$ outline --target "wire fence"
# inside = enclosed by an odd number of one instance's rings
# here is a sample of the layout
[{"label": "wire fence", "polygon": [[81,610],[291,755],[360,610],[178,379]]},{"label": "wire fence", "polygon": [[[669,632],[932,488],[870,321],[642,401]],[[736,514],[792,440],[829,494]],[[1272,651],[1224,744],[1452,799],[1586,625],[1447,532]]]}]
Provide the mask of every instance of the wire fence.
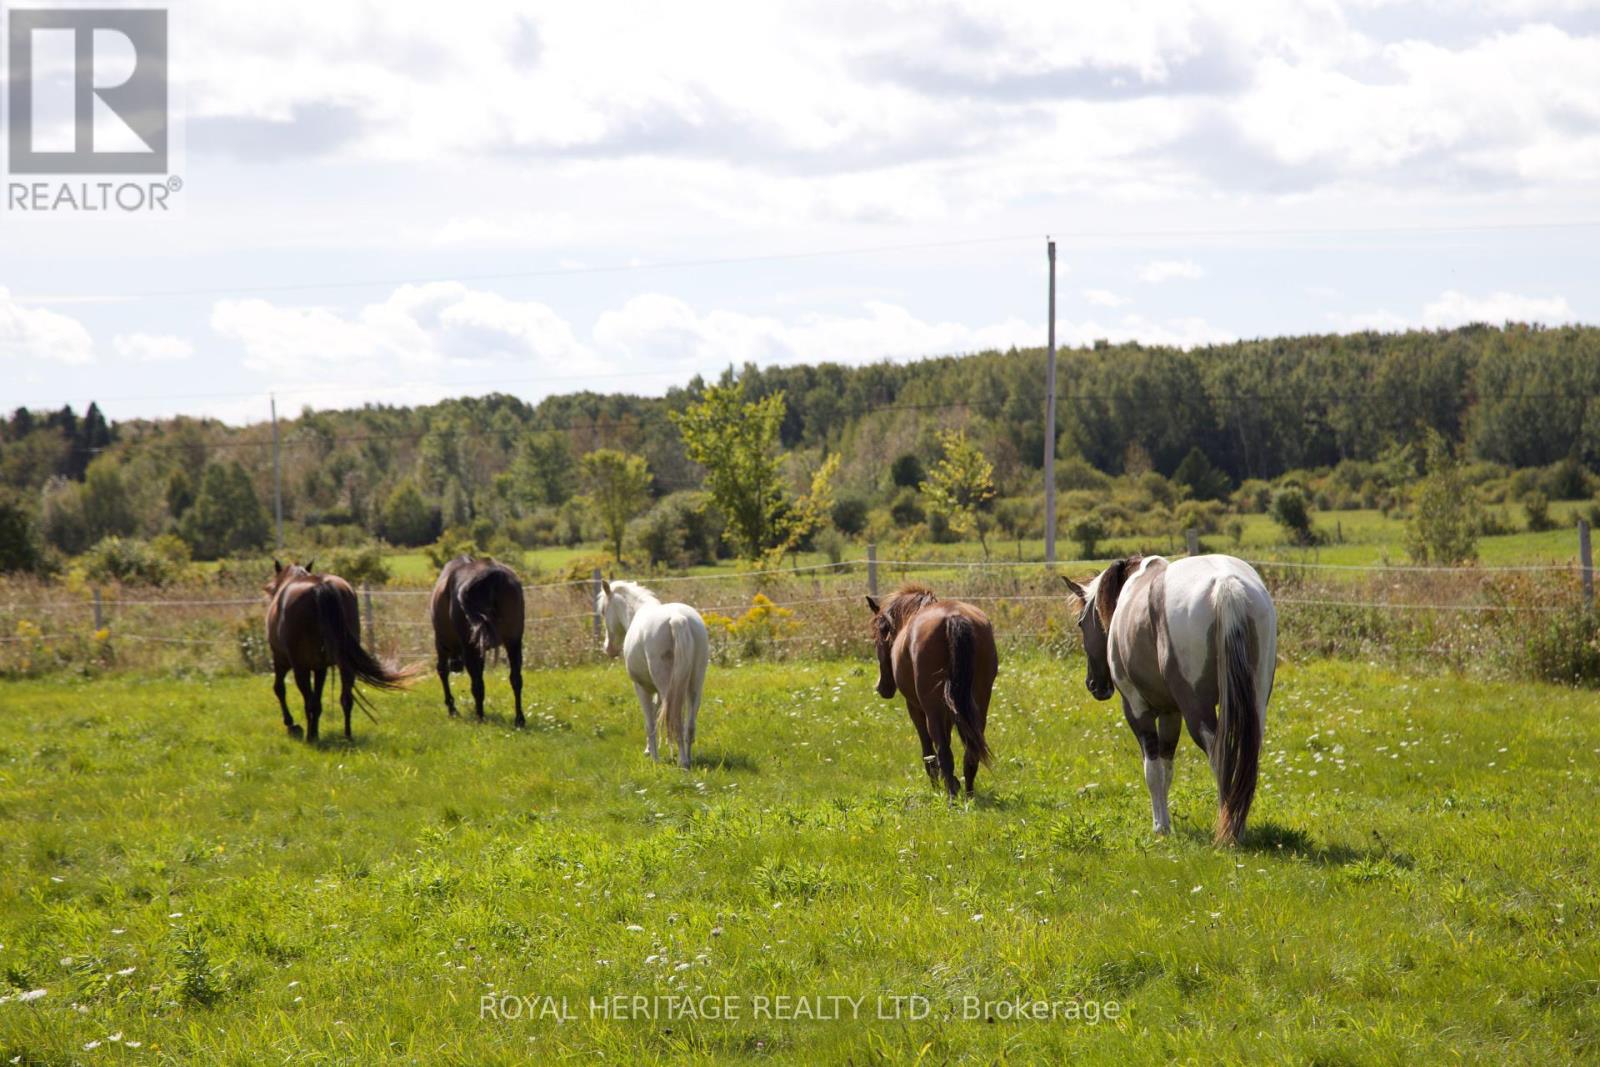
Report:
[{"label": "wire fence", "polygon": [[[718,660],[857,655],[870,653],[869,612],[863,598],[912,579],[931,583],[942,597],[972,601],[990,613],[1001,641],[1012,646],[1047,646],[1067,653],[1076,647],[1075,606],[1056,575],[1096,573],[1107,561],[880,559],[870,546],[866,556],[821,564],[653,577],[644,581],[665,600],[692,603],[706,617]],[[1252,559],[1280,609],[1281,647],[1334,653],[1405,649],[1465,664],[1475,657],[1506,658],[1492,647],[1499,632],[1538,625],[1535,620],[1593,610],[1592,565],[1580,562],[1461,567],[1339,563],[1284,559]],[[266,670],[271,664],[262,620],[265,598],[225,588],[212,598],[186,590],[167,598],[143,589],[106,596],[98,589],[78,589],[64,598],[58,585],[0,585],[0,674],[29,673],[54,666],[159,667]],[[600,656],[600,625],[594,610],[599,577],[527,584],[524,659],[530,669],[590,662]],[[365,642],[390,659],[428,663],[435,657],[426,588],[363,588],[359,592]]]}]

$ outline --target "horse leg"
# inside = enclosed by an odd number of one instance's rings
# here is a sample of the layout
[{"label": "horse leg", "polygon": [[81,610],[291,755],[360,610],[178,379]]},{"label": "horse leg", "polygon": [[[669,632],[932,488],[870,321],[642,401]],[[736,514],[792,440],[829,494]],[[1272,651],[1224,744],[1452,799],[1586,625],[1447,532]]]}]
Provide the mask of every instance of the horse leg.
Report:
[{"label": "horse leg", "polygon": [[[973,794],[975,780],[980,764],[979,754],[973,749],[966,749],[964,753],[963,772],[965,791],[969,797]],[[978,736],[983,737],[986,728],[987,701],[974,701]]]},{"label": "horse leg", "polygon": [[352,672],[342,667],[339,669],[340,687],[340,704],[342,709],[344,722],[344,735],[347,741],[353,741],[352,722],[352,713],[354,701],[354,676]]},{"label": "horse leg", "polygon": [[305,711],[306,725],[305,739],[308,743],[316,741],[317,731],[317,720],[314,715],[314,698],[311,679],[311,671],[307,668],[298,666],[293,668],[295,683],[303,699]]},{"label": "horse leg", "polygon": [[515,727],[522,728],[526,723],[522,702],[522,645],[520,640],[507,641],[505,646],[509,669],[510,683],[514,695],[515,711]]},{"label": "horse leg", "polygon": [[658,752],[655,703],[654,696],[647,688],[635,681],[634,685],[644,718],[647,745],[646,754],[652,760],[659,760]]},{"label": "horse leg", "polygon": [[483,674],[485,662],[483,656],[470,648],[464,658],[466,669],[469,675],[471,691],[473,698],[476,718],[481,721],[484,719],[484,696],[485,692]]},{"label": "horse leg", "polygon": [[1207,705],[1196,704],[1181,708],[1183,722],[1187,726],[1190,736],[1206,755],[1208,764],[1215,779],[1216,769],[1214,755],[1216,750],[1215,745],[1218,729],[1218,720],[1215,708]]},{"label": "horse leg", "polygon": [[294,720],[287,706],[285,677],[291,668],[287,660],[274,657],[274,682],[273,691],[279,703],[284,724],[290,737],[299,737],[303,732]]},{"label": "horse leg", "polygon": [[925,718],[921,709],[908,694],[905,699],[909,715],[918,735],[922,751],[922,765],[932,784],[938,786],[937,759],[932,739]]},{"label": "horse leg", "polygon": [[1125,718],[1139,743],[1144,761],[1144,776],[1151,800],[1153,829],[1156,834],[1168,834],[1171,828],[1168,800],[1173,774],[1173,757],[1181,733],[1180,720],[1176,714],[1159,714],[1137,701],[1130,701],[1125,695],[1123,702]]},{"label": "horse leg", "polygon": [[320,729],[320,718],[323,706],[322,702],[324,687],[328,671],[328,667],[318,667],[313,672],[313,687],[316,729]]},{"label": "horse leg", "polygon": [[447,712],[450,717],[455,717],[457,712],[449,681],[450,663],[450,657],[444,649],[436,646],[436,670],[442,685]]}]

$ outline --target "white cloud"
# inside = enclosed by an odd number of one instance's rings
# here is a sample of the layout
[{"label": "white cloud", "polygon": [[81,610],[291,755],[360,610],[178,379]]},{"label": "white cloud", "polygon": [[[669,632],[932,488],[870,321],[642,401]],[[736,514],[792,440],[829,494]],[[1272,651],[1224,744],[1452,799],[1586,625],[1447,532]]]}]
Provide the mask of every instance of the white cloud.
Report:
[{"label": "white cloud", "polygon": [[1088,288],[1081,291],[1082,298],[1091,305],[1099,307],[1113,308],[1125,305],[1131,302],[1130,299],[1109,290],[1097,288]]},{"label": "white cloud", "polygon": [[139,362],[159,362],[186,360],[193,354],[194,346],[187,338],[169,334],[136,333],[115,335],[112,346],[120,357]]},{"label": "white cloud", "polygon": [[78,365],[92,362],[94,358],[94,344],[88,330],[76,319],[45,308],[31,307],[14,300],[6,288],[0,286],[0,358],[31,362],[44,361]]},{"label": "white cloud", "polygon": [[1577,314],[1562,296],[1541,297],[1498,291],[1482,297],[1474,297],[1450,289],[1424,307],[1421,319],[1429,327],[1449,327],[1479,322],[1497,325],[1507,322],[1524,322],[1556,325],[1578,321]]},{"label": "white cloud", "polygon": [[1157,284],[1174,279],[1197,279],[1203,277],[1205,272],[1199,265],[1189,260],[1156,260],[1144,264],[1139,270],[1138,275],[1141,280],[1147,283]]}]

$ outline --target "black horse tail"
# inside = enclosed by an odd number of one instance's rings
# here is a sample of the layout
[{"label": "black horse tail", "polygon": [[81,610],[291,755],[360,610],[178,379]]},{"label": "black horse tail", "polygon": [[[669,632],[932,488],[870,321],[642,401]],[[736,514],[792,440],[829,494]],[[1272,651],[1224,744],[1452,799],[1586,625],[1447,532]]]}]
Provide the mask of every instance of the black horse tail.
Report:
[{"label": "black horse tail", "polygon": [[974,626],[970,619],[957,613],[946,617],[945,629],[949,655],[949,667],[944,687],[944,699],[953,716],[955,726],[967,751],[975,753],[984,765],[992,767],[991,754],[977,719],[977,713],[973,698],[973,679],[976,655]]},{"label": "black horse tail", "polygon": [[326,582],[318,582],[314,588],[314,597],[325,653],[333,665],[378,689],[397,690],[408,687],[418,674],[415,668],[395,668],[383,664],[360,644],[357,632],[347,626],[340,589]]},{"label": "black horse tail", "polygon": [[1218,583],[1215,593],[1219,698],[1218,731],[1215,743],[1215,768],[1219,794],[1219,808],[1214,837],[1217,844],[1236,844],[1240,839],[1256,788],[1262,733],[1257,697],[1256,667],[1249,650],[1255,626],[1248,615],[1249,604],[1240,581],[1228,576]]},{"label": "black horse tail", "polygon": [[489,651],[502,645],[502,637],[497,628],[495,620],[499,599],[506,587],[512,587],[515,592],[520,593],[520,587],[505,571],[498,568],[489,568],[458,588],[456,596],[468,629],[465,638],[481,658],[486,657]]}]

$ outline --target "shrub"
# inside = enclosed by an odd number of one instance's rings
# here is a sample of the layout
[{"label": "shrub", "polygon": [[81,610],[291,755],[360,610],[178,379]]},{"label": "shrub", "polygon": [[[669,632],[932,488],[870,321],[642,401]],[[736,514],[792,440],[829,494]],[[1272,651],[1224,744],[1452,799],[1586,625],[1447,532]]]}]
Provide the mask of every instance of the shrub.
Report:
[{"label": "shrub", "polygon": [[1407,552],[1415,562],[1455,565],[1477,559],[1476,532],[1478,524],[1475,498],[1461,478],[1459,466],[1450,444],[1435,431],[1430,430],[1425,444],[1427,472],[1416,491],[1412,513],[1407,525]]},{"label": "shrub", "polygon": [[334,552],[329,562],[331,572],[344,578],[349,582],[356,585],[364,584],[381,586],[388,582],[391,573],[380,546],[369,543],[358,547],[338,549]]},{"label": "shrub", "polygon": [[442,521],[439,509],[428,507],[414,484],[408,481],[402,483],[393,490],[384,504],[378,525],[383,538],[393,544],[409,547],[425,545],[441,537]]},{"label": "shrub", "polygon": [[1274,497],[1272,503],[1272,518],[1284,530],[1293,544],[1300,545],[1316,544],[1317,537],[1311,520],[1311,508],[1303,492],[1299,488],[1290,487],[1279,491]]},{"label": "shrub", "polygon": [[694,491],[672,493],[657,502],[650,510],[630,523],[627,535],[628,544],[652,565],[687,567],[711,563],[716,560],[725,524],[720,511],[707,493]]},{"label": "shrub", "polygon": [[144,542],[136,539],[109,536],[96,543],[83,557],[85,575],[90,581],[153,586],[161,586],[176,578],[178,570],[171,560]]},{"label": "shrub", "polygon": [[1566,685],[1591,687],[1600,686],[1600,620],[1592,613],[1579,609],[1568,612],[1552,613],[1538,620],[1527,633],[1526,646],[1530,670],[1535,678]]},{"label": "shrub", "polygon": [[1550,500],[1543,492],[1533,492],[1523,499],[1523,505],[1528,532],[1543,532],[1555,528],[1556,523],[1550,514]]},{"label": "shrub", "polygon": [[1109,492],[1112,479],[1079,456],[1058,461],[1055,471],[1056,486],[1061,491],[1086,490],[1099,494]]},{"label": "shrub", "polygon": [[1070,524],[1066,532],[1078,546],[1080,557],[1086,560],[1092,560],[1098,557],[1099,543],[1110,534],[1103,517],[1099,513],[1092,512],[1080,516]]},{"label": "shrub", "polygon": [[925,468],[920,458],[914,453],[904,453],[896,458],[891,465],[890,473],[893,486],[916,490],[922,483],[925,477]]},{"label": "shrub", "polygon": [[919,495],[914,488],[902,488],[895,496],[889,507],[890,514],[895,524],[902,529],[922,523],[927,517]]},{"label": "shrub", "polygon": [[870,506],[865,499],[858,496],[843,496],[836,500],[830,514],[831,521],[836,529],[847,536],[857,536],[865,530]]},{"label": "shrub", "polygon": [[1266,513],[1271,507],[1273,496],[1272,486],[1262,479],[1248,479],[1232,495],[1232,504],[1235,510],[1244,513]]},{"label": "shrub", "polygon": [[8,496],[0,498],[0,573],[41,573],[45,568],[45,553],[32,517],[19,501]]}]

